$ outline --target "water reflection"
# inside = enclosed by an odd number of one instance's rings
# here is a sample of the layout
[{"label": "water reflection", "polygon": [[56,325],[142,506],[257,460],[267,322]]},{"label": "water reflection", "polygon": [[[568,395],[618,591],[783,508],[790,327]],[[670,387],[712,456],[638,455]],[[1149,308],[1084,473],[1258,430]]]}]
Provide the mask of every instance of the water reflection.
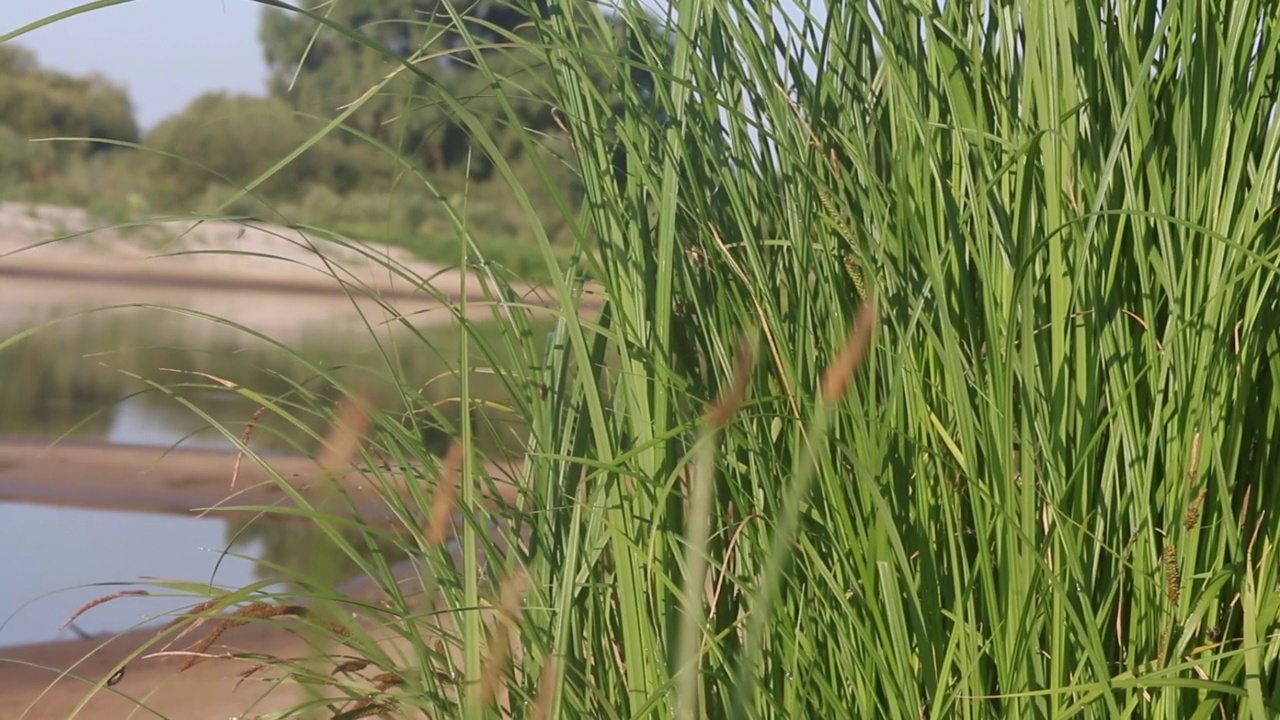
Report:
[{"label": "water reflection", "polygon": [[[127,630],[149,619],[194,603],[190,600],[171,597],[125,598],[99,606],[78,619],[74,628],[58,630],[77,608],[92,599],[124,588],[117,586],[82,587],[87,584],[130,582],[145,576],[208,582],[227,587],[240,587],[255,580],[255,561],[233,555],[221,555],[227,547],[228,523],[215,517],[200,519],[166,514],[87,510],[0,501],[0,647],[62,639],[74,639],[78,633],[93,635]],[[236,552],[253,557],[260,553],[260,545],[247,539],[237,545]]]},{"label": "water reflection", "polygon": [[[290,591],[304,591],[308,588],[333,588],[360,575],[362,567],[346,552],[337,546],[331,536],[315,524],[290,522],[234,521],[228,524],[228,537],[235,548],[255,548],[255,555],[260,560],[255,569],[255,578],[277,581]],[[339,531],[343,542],[367,559],[378,557],[378,565],[389,566],[409,558],[410,554],[406,546],[410,539],[392,533],[389,528],[366,528]]]},{"label": "water reflection", "polygon": [[[189,448],[230,448],[234,445],[218,427],[237,438],[262,404],[224,385],[230,383],[276,402],[290,417],[272,411],[258,418],[251,445],[264,452],[310,452],[330,419],[338,381],[374,390],[388,413],[397,413],[421,432],[431,425],[447,429],[458,424],[458,383],[454,371],[460,339],[456,328],[442,327],[423,332],[421,338],[406,332],[385,336],[367,330],[346,334],[301,333],[286,348],[210,321],[153,309],[134,309],[67,318],[0,350],[0,426],[0,436],[71,437],[79,440]],[[489,452],[520,444],[522,430],[507,417],[490,412],[479,431],[478,446]],[[510,406],[509,390],[495,373],[472,371],[472,392],[495,407]],[[34,319],[20,324],[0,318],[0,339],[38,323]]]},{"label": "water reflection", "polygon": [[[232,451],[236,447],[225,435],[184,407],[154,402],[154,396],[135,394],[119,401],[110,406],[102,438],[107,443],[123,445],[154,445],[199,449]],[[211,392],[196,400],[205,411],[217,417],[224,417],[228,424],[235,422],[244,408],[238,397],[232,393]]]},{"label": "water reflection", "polygon": [[[48,318],[67,318],[65,310],[45,317],[12,317],[0,310],[0,438],[59,438],[169,448],[232,449],[232,441],[255,416],[251,446],[260,453],[310,453],[330,421],[337,396],[334,379],[380,390],[386,422],[407,422],[420,437],[447,435],[456,423],[458,386],[450,361],[457,356],[459,333],[449,325],[425,332],[426,339],[365,328],[340,334],[306,330],[284,337],[293,353],[239,330],[169,312],[140,308],[71,317],[5,346],[5,339]],[[304,523],[231,523],[224,519],[47,507],[0,501],[0,624],[0,646],[73,637],[56,629],[83,602],[119,588],[82,588],[41,599],[18,610],[22,604],[43,594],[88,583],[128,581],[143,575],[207,581],[222,549],[228,546],[261,562],[227,557],[217,574],[216,583],[232,587],[283,574],[329,585],[351,576],[357,566],[315,527]],[[123,630],[137,623],[142,615],[175,609],[183,602],[129,598],[96,608],[77,624],[87,633]],[[522,429],[497,412],[478,417],[477,448],[494,456],[521,443]],[[494,373],[473,372],[472,391],[497,407],[510,405],[509,392]],[[348,540],[357,548],[383,554],[389,564],[406,555],[393,539],[354,535]],[[225,386],[227,382],[250,389],[282,408],[290,417],[271,412],[256,416],[263,404]]]},{"label": "water reflection", "polygon": [[[224,378],[274,397],[291,391],[291,379],[310,384],[323,394],[325,387],[295,358],[262,342],[252,343],[230,331],[212,334],[198,322],[153,310],[74,317],[51,326],[0,351],[0,377],[10,378],[0,388],[0,435],[55,437],[63,435],[81,440],[137,443],[167,446],[211,428],[210,420],[243,425],[255,410],[254,404],[236,393],[220,388],[210,377]],[[185,400],[209,412],[207,420],[184,406]],[[21,325],[0,331],[0,337],[20,329]]]}]

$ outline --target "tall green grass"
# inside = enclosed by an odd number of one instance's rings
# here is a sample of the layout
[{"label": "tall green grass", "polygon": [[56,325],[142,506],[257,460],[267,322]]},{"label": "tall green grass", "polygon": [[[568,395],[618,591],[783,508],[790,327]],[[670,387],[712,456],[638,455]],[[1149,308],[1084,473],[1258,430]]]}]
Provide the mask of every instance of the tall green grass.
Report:
[{"label": "tall green grass", "polygon": [[[530,204],[530,235],[552,273],[562,312],[546,353],[532,353],[513,303],[494,313],[521,362],[497,368],[530,430],[519,478],[526,497],[493,528],[466,413],[461,428],[459,558],[430,541],[416,514],[433,500],[413,495],[394,534],[409,552],[426,557],[416,578],[434,602],[425,615],[408,601],[375,555],[330,534],[387,592],[386,608],[362,608],[404,641],[396,658],[361,632],[341,640],[404,679],[377,701],[457,717],[660,717],[1265,718],[1280,713],[1280,563],[1276,558],[1280,412],[1277,363],[1276,85],[1280,13],[1270,2],[891,3],[834,4],[818,15],[738,0],[678,0],[663,31],[630,2],[608,17],[569,0],[546,0],[535,22],[538,56],[555,69],[555,86],[535,89],[563,117],[587,191],[582,213],[565,206],[607,305],[595,323],[578,316],[581,277],[563,272]],[[846,393],[822,392],[860,311],[880,327]],[[732,380],[737,349],[757,348],[736,414],[710,432],[700,420]],[[503,582],[527,577],[524,608],[487,619]],[[412,437],[384,427],[373,437],[390,455],[419,456]],[[518,630],[509,663],[484,663],[493,651],[504,617]],[[504,673],[498,712],[478,692],[487,671]],[[330,677],[297,676],[331,691],[357,692]],[[316,510],[320,527],[346,522]],[[344,599],[320,587],[321,605]],[[499,98],[512,80],[493,76]],[[397,72],[426,72],[410,59]],[[464,101],[445,98],[466,119]]]}]

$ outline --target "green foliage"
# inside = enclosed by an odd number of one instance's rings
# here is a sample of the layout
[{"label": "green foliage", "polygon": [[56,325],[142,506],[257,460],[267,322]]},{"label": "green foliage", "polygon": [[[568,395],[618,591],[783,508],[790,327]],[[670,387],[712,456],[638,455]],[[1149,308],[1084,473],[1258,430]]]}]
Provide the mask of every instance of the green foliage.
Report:
[{"label": "green foliage", "polygon": [[53,175],[64,162],[51,144],[29,142],[28,138],[5,125],[0,124],[0,155],[5,158],[6,171],[0,174],[0,192],[7,196],[19,195],[29,183],[38,182]]},{"label": "green foliage", "polygon": [[[173,207],[196,199],[214,179],[236,185],[244,185],[265,171],[293,149],[305,143],[319,126],[293,113],[287,105],[277,99],[213,92],[198,96],[186,109],[160,123],[146,135],[146,146],[160,152],[152,159],[153,196],[163,205]],[[354,153],[333,137],[312,147],[261,186],[261,195],[282,200],[302,196],[315,184],[337,193],[349,192],[360,178],[361,168],[352,162]]]},{"label": "green foliage", "polygon": [[[673,658],[672,616],[684,570],[682,473],[697,409],[725,385],[738,330],[759,327],[764,358],[751,383],[754,401],[720,438],[709,543],[711,597],[701,621],[699,714],[711,717],[1151,717],[1268,716],[1280,710],[1280,606],[1255,601],[1277,589],[1276,525],[1263,518],[1275,495],[1276,364],[1274,199],[1279,148],[1270,77],[1280,56],[1280,19],[1268,3],[1239,3],[1226,21],[1206,3],[1160,15],[1160,4],[1136,1],[1051,7],[1025,2],[985,15],[972,6],[832,5],[825,20],[801,20],[783,64],[778,21],[748,2],[681,2],[672,59],[654,70],[665,124],[636,97],[619,132],[629,174],[620,187],[594,125],[608,106],[580,83],[577,28],[549,23],[582,162],[591,224],[602,234],[602,279],[610,298],[608,332],[623,365],[602,394],[591,384],[561,386],[564,413],[533,432],[550,459],[533,474],[548,507],[586,491],[589,499],[545,541],[531,574],[557,612],[530,630],[563,665],[563,708],[569,716],[673,715],[668,686],[692,657]],[[884,331],[842,411],[833,415],[816,394],[865,290],[879,296]],[[611,571],[603,588],[582,583],[607,559]],[[558,433],[571,419],[591,425],[583,434]]]},{"label": "green foliage", "polygon": [[[98,75],[74,76],[39,67],[32,53],[20,47],[4,45],[0,47],[0,125],[22,136],[31,137],[67,136],[97,138],[130,142],[137,140],[139,132],[133,114],[132,106],[125,89]],[[83,152],[92,152],[97,146],[90,143],[77,148]]]},{"label": "green foliage", "polygon": [[[377,2],[336,3],[324,17],[381,44],[395,55],[387,57],[302,15],[275,8],[265,8],[260,33],[270,73],[269,86],[273,96],[283,98],[301,111],[324,116],[358,97],[392,73],[396,76],[348,117],[347,124],[395,148],[400,155],[429,170],[450,170],[481,178],[489,176],[491,163],[483,148],[471,142],[469,131],[443,99],[445,95],[465,100],[467,110],[489,120],[488,132],[495,137],[510,136],[512,129],[504,128],[489,79],[466,60],[470,52],[455,47],[457,37],[447,0],[419,0],[410,3],[381,0]],[[506,80],[507,95],[520,98],[519,121],[523,127],[538,131],[552,125],[546,93],[536,93],[547,74],[533,53],[516,51],[498,54],[504,67],[494,74]],[[466,2],[452,9],[465,23],[494,23],[491,42],[501,42],[528,18],[509,4]],[[415,63],[418,73],[405,72],[395,61],[401,59]],[[518,141],[510,150],[524,151]]]},{"label": "green foliage", "polygon": [[136,142],[139,134],[131,103],[125,89],[97,75],[73,76],[39,66],[33,52],[11,43],[0,45],[0,156],[5,160],[0,167],[0,197],[48,197],[59,192],[67,170],[75,165],[99,163],[102,157],[114,154],[112,145],[90,142],[31,142],[43,138],[66,137],[96,138],[121,142]]},{"label": "green foliage", "polygon": [[[516,183],[529,189],[547,185],[534,166],[548,167],[566,200],[575,206],[580,198],[580,183],[567,158],[570,150],[554,128],[548,70],[542,56],[521,37],[520,27],[528,28],[528,16],[514,5],[505,3],[389,2],[338,3],[322,15],[384,47],[385,55],[304,15],[275,8],[265,8],[260,34],[269,68],[271,93],[301,112],[328,118],[335,108],[357,103],[343,124],[393,151],[399,161],[426,172],[431,188],[423,189],[421,203],[432,203],[434,194],[466,193],[469,205],[481,208],[467,224],[476,237],[527,244],[530,232],[507,183],[494,180],[495,154],[517,167]],[[560,211],[549,201],[538,204],[539,219],[561,243],[570,239]],[[462,26],[483,36],[486,49],[473,51],[459,45]],[[543,137],[541,142],[528,146],[521,140],[531,132]],[[481,54],[490,65],[486,72],[478,71],[475,64]],[[344,143],[356,145],[363,142],[357,135],[342,135]],[[406,176],[402,182],[419,186],[420,181]],[[470,126],[466,116],[478,118],[479,127]],[[509,105],[516,111],[510,117],[503,109]],[[485,142],[472,138],[479,131]]]},{"label": "green foliage", "polygon": [[[545,275],[528,240],[532,231],[507,182],[491,182],[494,152],[523,169],[517,182],[541,188],[538,220],[563,247],[571,239],[570,222],[552,200],[557,195],[575,207],[582,191],[566,139],[554,128],[544,83],[549,76],[535,51],[492,49],[485,54],[502,68],[503,98],[517,98],[522,113],[514,123],[502,115],[494,84],[474,68],[474,56],[448,52],[458,36],[443,4],[426,8],[397,3],[362,5],[344,3],[338,16],[432,70],[432,78],[422,78],[350,38],[339,37],[303,16],[267,9],[260,33],[272,73],[272,98],[208,92],[146,134],[143,151],[112,152],[109,162],[60,152],[68,143],[29,144],[26,137],[70,134],[67,125],[31,116],[37,106],[27,103],[23,130],[0,129],[0,145],[13,160],[0,175],[0,190],[8,197],[79,204],[115,220],[136,216],[138,212],[231,213],[282,222],[325,227],[365,239],[404,245],[431,259],[455,263],[454,238],[465,231],[485,256],[534,280]],[[356,101],[357,109],[344,122],[345,132],[329,133],[242,198],[241,190],[295,149],[306,145],[338,108]],[[471,7],[465,21],[491,29],[492,40],[501,40],[525,15],[493,4],[489,9]],[[4,56],[4,66],[21,78],[35,66],[29,55],[15,49]],[[499,144],[474,145],[462,116],[478,119],[486,137],[501,137]],[[440,204],[440,197],[461,201],[461,227]],[[549,193],[536,168],[552,168],[556,188]],[[519,139],[531,128],[542,134],[538,145],[526,147]],[[359,95],[391,74],[384,87],[366,99]],[[101,136],[127,142],[137,140],[136,127],[130,136],[106,133]],[[111,119],[112,104],[106,102],[99,126]],[[25,85],[6,85],[11,94]],[[76,130],[91,135],[94,125]]]}]

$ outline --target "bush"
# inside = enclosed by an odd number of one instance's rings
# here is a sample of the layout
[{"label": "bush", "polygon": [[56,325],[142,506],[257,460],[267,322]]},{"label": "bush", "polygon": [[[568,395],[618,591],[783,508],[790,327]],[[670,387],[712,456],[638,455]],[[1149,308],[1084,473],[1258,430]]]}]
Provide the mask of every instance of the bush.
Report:
[{"label": "bush", "polygon": [[[293,114],[291,110],[277,100],[214,92],[200,96],[179,114],[163,121],[147,135],[146,144],[164,154],[153,157],[152,168],[158,200],[168,206],[182,205],[201,195],[209,183],[220,182],[240,186],[250,183],[310,138],[319,127]],[[341,194],[350,189],[355,179],[337,160],[341,152],[334,139],[318,143],[264,182],[256,192],[272,198],[283,199],[298,197],[310,184],[325,183]]]},{"label": "bush", "polygon": [[[133,115],[132,105],[124,88],[98,75],[73,76],[39,67],[31,53],[22,48],[5,46],[0,48],[0,122],[22,137],[85,137],[134,142],[138,139],[138,128]],[[86,153],[102,147],[83,143],[77,150]]]}]

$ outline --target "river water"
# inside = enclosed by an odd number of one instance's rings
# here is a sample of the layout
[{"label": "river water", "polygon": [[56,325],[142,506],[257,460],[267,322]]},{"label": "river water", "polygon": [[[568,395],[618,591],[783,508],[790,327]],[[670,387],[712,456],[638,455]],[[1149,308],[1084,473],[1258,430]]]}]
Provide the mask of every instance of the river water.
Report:
[{"label": "river water", "polygon": [[[232,448],[232,444],[214,425],[243,429],[259,406],[220,386],[223,379],[279,396],[318,385],[315,369],[387,364],[388,346],[406,376],[426,378],[442,374],[424,352],[409,352],[384,329],[382,318],[364,317],[344,298],[283,293],[137,288],[68,281],[32,281],[0,276],[0,439],[58,439],[171,448]],[[0,502],[0,647],[119,631],[193,603],[192,599],[126,597],[91,609],[66,630],[59,627],[78,607],[96,597],[139,585],[117,585],[154,577],[240,587],[264,575],[256,560],[267,547],[307,547],[307,542],[280,542],[280,529],[245,533],[243,526],[221,518],[35,505],[17,500]],[[262,418],[250,444],[264,452],[294,452],[311,444],[306,434],[288,422]],[[267,335],[262,339],[241,328],[174,311],[134,307],[77,315],[86,308],[141,303],[172,304],[219,316]]]}]

